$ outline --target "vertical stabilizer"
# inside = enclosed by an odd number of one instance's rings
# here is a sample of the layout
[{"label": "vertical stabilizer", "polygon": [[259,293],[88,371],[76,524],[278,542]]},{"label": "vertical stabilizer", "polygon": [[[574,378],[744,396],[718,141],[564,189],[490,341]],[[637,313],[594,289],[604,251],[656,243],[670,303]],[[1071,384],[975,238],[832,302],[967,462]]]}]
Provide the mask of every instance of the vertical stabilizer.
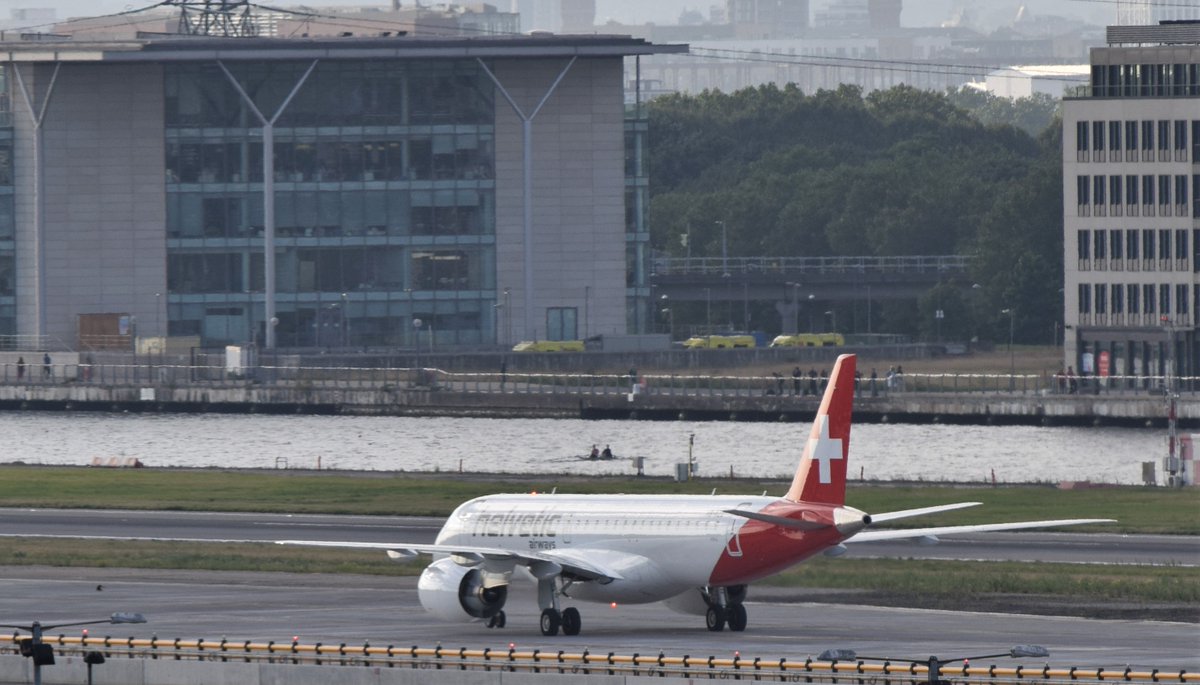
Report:
[{"label": "vertical stabilizer", "polygon": [[839,356],[832,371],[818,412],[792,484],[784,499],[794,502],[814,502],[840,505],[844,503],[853,398],[855,390],[856,356],[848,354]]}]

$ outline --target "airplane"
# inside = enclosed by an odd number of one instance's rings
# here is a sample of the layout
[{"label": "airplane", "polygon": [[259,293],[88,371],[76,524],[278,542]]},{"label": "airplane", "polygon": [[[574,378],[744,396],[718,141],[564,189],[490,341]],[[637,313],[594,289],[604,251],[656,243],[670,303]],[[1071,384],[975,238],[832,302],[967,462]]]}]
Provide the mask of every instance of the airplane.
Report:
[{"label": "airplane", "polygon": [[928,543],[943,535],[1114,522],[1110,519],[1051,520],[893,530],[872,529],[876,524],[979,505],[969,501],[871,515],[844,504],[856,362],[855,354],[838,356],[789,491],[781,498],[739,495],[649,495],[496,494],[465,501],[450,515],[433,544],[283,540],[278,544],[384,550],[391,558],[402,561],[424,554],[435,557],[418,580],[419,601],[428,612],[448,621],[485,622],[490,629],[506,626],[505,607],[510,583],[519,576],[536,581],[542,635],[579,635],[582,624],[581,613],[567,602],[630,603],[661,602],[674,611],[704,616],[709,631],[743,631],[747,626],[747,586],[819,554],[840,556],[850,543],[909,538]]}]

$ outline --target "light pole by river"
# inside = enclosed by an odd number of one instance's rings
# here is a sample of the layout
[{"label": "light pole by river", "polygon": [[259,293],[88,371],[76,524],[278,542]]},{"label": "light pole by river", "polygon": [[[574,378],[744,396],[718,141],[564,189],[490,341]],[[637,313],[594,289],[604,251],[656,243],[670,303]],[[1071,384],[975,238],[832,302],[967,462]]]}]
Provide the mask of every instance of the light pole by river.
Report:
[{"label": "light pole by river", "polygon": [[1015,308],[1006,308],[1001,311],[1002,314],[1008,314],[1010,321],[1010,326],[1008,348],[1010,356],[1010,391],[1015,390],[1015,353],[1013,348],[1015,324]]}]

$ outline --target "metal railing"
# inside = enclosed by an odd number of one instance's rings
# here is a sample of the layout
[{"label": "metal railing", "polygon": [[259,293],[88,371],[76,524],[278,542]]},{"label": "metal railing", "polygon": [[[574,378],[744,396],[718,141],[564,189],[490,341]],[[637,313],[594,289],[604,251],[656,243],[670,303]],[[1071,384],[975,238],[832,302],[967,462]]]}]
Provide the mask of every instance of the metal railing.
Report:
[{"label": "metal railing", "polygon": [[[446,392],[589,395],[630,394],[659,396],[816,398],[823,392],[826,379],[818,377],[651,374],[583,374],[536,372],[451,372],[433,368],[403,367],[359,367],[249,366],[232,372],[221,366],[142,363],[138,364],[78,363],[54,364],[6,362],[0,365],[0,385],[38,387],[70,385],[172,387],[285,387],[291,389],[351,389],[388,391],[414,389]],[[1168,382],[1183,395],[1200,392],[1200,377],[1132,376],[1075,376],[1036,374],[932,373],[902,373],[873,378],[865,376],[856,381],[856,394],[863,399],[908,394],[1027,396],[1060,396],[1107,395],[1125,397],[1164,395]]]},{"label": "metal railing", "polygon": [[[504,649],[433,648],[311,643],[210,640],[69,637],[42,637],[60,653],[81,655],[98,650],[108,658],[224,662],[244,662],[447,670],[704,678],[861,684],[864,677],[885,679],[886,683],[924,685],[930,680],[927,666],[919,664],[867,663],[860,661],[822,661],[809,657],[803,659],[699,656],[688,655],[592,653],[586,649],[580,652]],[[1053,668],[1047,665],[1035,667],[956,666],[943,665],[939,670],[940,677],[964,683],[1027,684],[1032,681],[1057,684],[1113,681],[1159,683],[1200,683],[1200,672],[1185,671],[1113,669],[1087,667]],[[17,653],[21,635],[0,636],[9,642],[0,652]]]},{"label": "metal railing", "polygon": [[818,274],[825,273],[933,273],[966,270],[970,257],[963,255],[942,255],[938,256],[884,256],[780,257],[696,257],[687,258],[656,257],[651,260],[651,270],[654,275],[713,274],[735,274],[757,273],[761,274],[800,273]]}]

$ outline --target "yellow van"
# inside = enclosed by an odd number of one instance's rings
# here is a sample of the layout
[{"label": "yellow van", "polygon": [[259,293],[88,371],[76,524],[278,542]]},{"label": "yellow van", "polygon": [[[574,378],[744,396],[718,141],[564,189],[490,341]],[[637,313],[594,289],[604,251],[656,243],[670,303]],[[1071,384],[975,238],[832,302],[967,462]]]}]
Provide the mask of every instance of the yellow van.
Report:
[{"label": "yellow van", "polygon": [[513,348],[513,352],[583,352],[585,348],[584,341],[580,340],[566,340],[560,341],[540,340],[538,341],[523,341],[517,344]]},{"label": "yellow van", "polygon": [[798,334],[782,335],[775,337],[769,346],[773,347],[810,347],[841,346],[845,344],[843,335],[836,333],[802,333]]},{"label": "yellow van", "polygon": [[684,341],[683,346],[689,349],[720,349],[743,348],[752,348],[756,346],[755,338],[751,335],[710,335],[708,336],[694,336]]}]

